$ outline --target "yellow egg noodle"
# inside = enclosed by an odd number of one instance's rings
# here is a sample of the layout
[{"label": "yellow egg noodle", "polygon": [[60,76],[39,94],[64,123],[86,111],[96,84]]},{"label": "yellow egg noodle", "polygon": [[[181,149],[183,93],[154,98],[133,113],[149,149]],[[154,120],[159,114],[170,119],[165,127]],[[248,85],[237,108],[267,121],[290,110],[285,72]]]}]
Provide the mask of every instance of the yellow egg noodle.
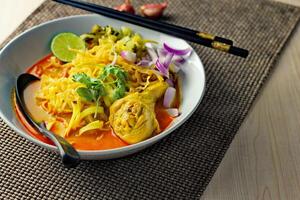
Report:
[{"label": "yellow egg noodle", "polygon": [[[125,37],[117,41],[114,35],[98,38],[97,44],[83,51],[74,50],[77,54],[76,58],[70,63],[61,63],[55,56],[51,57],[48,65],[43,66],[44,73],[42,73],[40,90],[35,94],[36,102],[55,119],[48,122],[47,127],[50,128],[56,123],[61,123],[61,118],[64,118],[65,131],[60,136],[67,137],[74,130],[79,136],[93,130],[107,130],[111,123],[115,124],[116,129],[123,129],[122,133],[125,139],[129,143],[134,143],[143,140],[150,135],[151,127],[146,135],[136,139],[133,132],[129,135],[124,133],[135,126],[139,132],[138,128],[144,122],[148,126],[152,126],[158,131],[159,127],[153,112],[155,101],[162,95],[166,88],[166,84],[163,77],[159,72],[154,70],[154,65],[149,67],[141,67],[127,61],[120,56],[120,52],[124,50],[130,50],[134,48],[138,45],[143,46],[145,42],[139,34],[135,34],[131,37]],[[83,73],[92,78],[99,78],[104,72],[104,68],[113,62],[117,66],[126,72],[128,77],[127,84],[128,89],[124,98],[117,100],[122,102],[122,105],[117,103],[109,95],[105,96],[97,103],[92,101],[88,101],[80,96],[76,91],[78,88],[87,87],[82,83],[73,80],[74,75]],[[126,114],[117,112],[119,110],[124,110],[132,109]],[[112,89],[108,86],[106,89],[108,94],[111,94]],[[146,95],[151,96],[155,96],[149,100],[145,101]],[[105,81],[111,80],[114,84],[114,79],[108,76]],[[160,94],[156,96],[149,93],[154,91]],[[140,103],[133,100],[133,97],[141,100]],[[118,116],[119,120],[111,121]],[[157,90],[156,86],[161,89]],[[109,112],[111,116],[107,116]],[[111,115],[114,111],[114,116]],[[139,54],[143,53],[138,51]]]}]

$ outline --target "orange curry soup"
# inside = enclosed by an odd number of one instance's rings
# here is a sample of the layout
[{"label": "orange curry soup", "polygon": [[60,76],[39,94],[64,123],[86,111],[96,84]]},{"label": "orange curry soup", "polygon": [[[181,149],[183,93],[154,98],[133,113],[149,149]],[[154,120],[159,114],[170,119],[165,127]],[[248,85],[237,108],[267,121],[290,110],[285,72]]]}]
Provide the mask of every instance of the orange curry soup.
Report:
[{"label": "orange curry soup", "polygon": [[[94,130],[87,133],[79,136],[72,134],[66,137],[67,141],[71,143],[76,149],[81,150],[101,150],[117,148],[122,147],[129,145],[118,137],[111,128],[106,131]],[[32,117],[37,121],[43,121],[43,119],[47,119],[49,116],[46,111],[43,110],[41,106],[38,106],[35,102],[34,94],[39,88],[39,82],[37,82],[32,84],[27,87],[24,93],[24,99],[27,107]],[[165,110],[162,105],[162,98],[156,104],[155,111],[157,120],[158,120],[161,131],[165,130],[170,124],[174,120],[168,114]],[[53,145],[53,143],[47,138],[35,130],[26,120],[20,111],[18,107],[14,97],[14,102],[16,110],[17,115],[19,119],[26,128],[27,132],[32,136],[37,139],[45,143]],[[49,60],[52,54],[50,54],[32,66],[25,71],[34,75],[40,77],[43,73],[41,69],[42,66],[49,64]],[[51,128],[52,132],[58,133],[64,130],[62,126],[55,126]],[[176,98],[175,106],[179,106],[179,93]],[[62,75],[65,76],[66,72],[61,70]]]}]

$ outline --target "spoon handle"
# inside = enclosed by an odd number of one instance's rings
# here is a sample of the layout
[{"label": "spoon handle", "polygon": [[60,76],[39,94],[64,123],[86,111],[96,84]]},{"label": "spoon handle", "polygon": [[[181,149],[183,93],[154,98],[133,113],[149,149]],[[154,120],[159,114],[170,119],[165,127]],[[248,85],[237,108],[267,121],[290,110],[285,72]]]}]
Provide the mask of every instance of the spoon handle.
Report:
[{"label": "spoon handle", "polygon": [[80,162],[80,157],[78,153],[71,144],[67,142],[64,138],[58,135],[54,134],[47,130],[44,123],[42,123],[36,128],[40,129],[38,130],[50,139],[50,140],[54,142],[54,143],[57,147],[63,163],[66,168],[73,168],[77,166]]},{"label": "spoon handle", "polygon": [[18,76],[16,83],[16,101],[22,113],[28,122],[32,125],[41,133],[51,140],[57,147],[63,163],[66,168],[71,168],[75,167],[79,164],[80,160],[80,157],[78,153],[75,149],[66,139],[47,130],[44,123],[39,124],[34,121],[27,110],[24,100],[24,91],[27,86],[31,83],[39,80],[39,78],[27,73],[25,73]]}]

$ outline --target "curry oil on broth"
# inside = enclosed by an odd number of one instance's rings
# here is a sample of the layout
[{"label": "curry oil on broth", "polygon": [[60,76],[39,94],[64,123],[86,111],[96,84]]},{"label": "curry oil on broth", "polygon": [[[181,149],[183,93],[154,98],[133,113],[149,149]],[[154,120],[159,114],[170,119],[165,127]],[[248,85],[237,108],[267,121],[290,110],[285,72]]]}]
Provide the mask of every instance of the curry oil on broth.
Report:
[{"label": "curry oil on broth", "polygon": [[[101,150],[117,148],[122,147],[129,145],[114,134],[113,130],[111,128],[105,131],[101,130],[92,130],[85,133],[79,136],[76,131],[71,132],[71,134],[66,138],[76,149],[81,150]],[[35,102],[34,95],[40,86],[39,81],[27,87],[24,92],[24,99],[27,107],[32,117],[37,121],[43,121],[49,119],[51,116],[40,106]],[[156,102],[155,109],[156,117],[160,127],[161,131],[165,130],[169,126],[173,120],[165,110],[163,106],[163,98],[161,98]],[[27,122],[25,118],[20,111],[16,103],[16,99],[14,97],[14,102],[16,110],[17,115],[19,119],[26,129],[29,134],[35,138],[45,143],[53,145],[53,143],[47,138],[38,132]],[[42,66],[46,66],[49,65],[52,54],[48,55],[26,70],[27,73],[30,73],[39,77],[43,74],[41,70]],[[58,125],[61,123],[56,123],[56,126],[53,126],[50,130],[55,133],[58,134],[62,133],[66,128],[62,125]],[[176,98],[174,104],[174,106],[178,108],[180,104],[181,97],[179,92],[177,92]],[[179,91],[179,82],[180,81],[176,80],[176,89]]]}]

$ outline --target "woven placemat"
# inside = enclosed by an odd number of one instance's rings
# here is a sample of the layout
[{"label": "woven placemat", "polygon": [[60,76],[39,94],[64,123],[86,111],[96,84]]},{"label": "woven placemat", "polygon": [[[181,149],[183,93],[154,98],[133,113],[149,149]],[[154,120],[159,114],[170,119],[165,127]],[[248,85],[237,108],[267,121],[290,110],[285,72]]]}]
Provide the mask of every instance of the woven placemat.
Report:
[{"label": "woven placemat", "polygon": [[[207,87],[205,96],[197,111],[188,122],[161,142],[142,152],[130,157],[108,161],[85,161],[76,169],[64,169],[57,155],[33,144],[20,137],[14,132],[1,120],[0,125],[0,199],[127,199],[147,200],[152,199],[194,199],[199,198],[213,175],[248,111],[254,99],[275,62],[278,55],[300,17],[300,10],[294,7],[264,0],[171,0],[165,20],[170,22],[230,38],[237,42],[237,46],[249,49],[251,53],[247,60],[239,58],[196,45],[192,45],[203,60],[207,77]],[[47,1],[30,16],[16,31],[9,39],[32,26],[48,20],[69,15],[86,13],[77,9]],[[110,1],[97,1],[107,7]],[[113,1],[113,5],[118,5],[121,1]],[[135,1],[142,5],[147,1]]]}]

